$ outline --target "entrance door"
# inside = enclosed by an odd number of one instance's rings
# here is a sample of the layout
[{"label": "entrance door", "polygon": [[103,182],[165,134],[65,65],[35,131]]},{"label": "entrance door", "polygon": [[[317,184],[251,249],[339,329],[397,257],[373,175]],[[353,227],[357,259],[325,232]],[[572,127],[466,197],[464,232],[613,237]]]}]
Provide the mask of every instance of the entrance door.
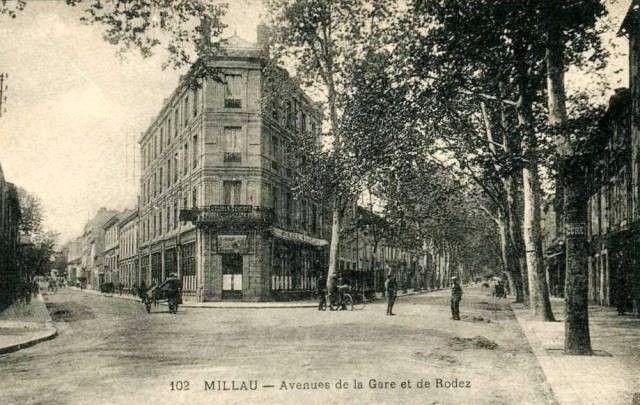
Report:
[{"label": "entrance door", "polygon": [[242,299],[243,264],[242,255],[238,254],[222,254],[222,299],[237,300]]}]

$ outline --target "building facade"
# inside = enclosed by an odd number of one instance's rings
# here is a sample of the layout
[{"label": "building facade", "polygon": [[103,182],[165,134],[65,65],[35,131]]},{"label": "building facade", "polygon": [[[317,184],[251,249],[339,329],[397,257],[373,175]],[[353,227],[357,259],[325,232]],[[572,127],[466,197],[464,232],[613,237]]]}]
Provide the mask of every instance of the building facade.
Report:
[{"label": "building facade", "polygon": [[162,282],[170,272],[178,272],[183,284],[183,293],[202,301],[231,299],[255,301],[285,299],[313,290],[320,270],[320,259],[328,242],[324,238],[323,214],[312,201],[294,198],[290,188],[291,162],[287,160],[287,144],[299,133],[320,130],[320,113],[299,88],[292,86],[294,90],[276,103],[265,105],[261,96],[265,81],[263,71],[267,61],[261,47],[235,36],[226,40],[223,55],[208,57],[205,62],[221,71],[221,80],[208,79],[192,88],[183,80],[140,140],[142,167],[140,190],[140,276],[147,284]]},{"label": "building facade", "polygon": [[118,270],[119,268],[119,232],[120,212],[111,218],[103,225],[104,233],[104,282],[111,283],[117,284],[119,280]]},{"label": "building facade", "polygon": [[120,215],[121,218],[118,224],[118,256],[119,260],[118,265],[118,273],[119,277],[118,282],[122,283],[126,292],[135,293],[136,289],[140,282],[139,275],[138,244],[138,210],[129,210]]},{"label": "building facade", "polygon": [[0,165],[0,308],[2,308],[15,300],[18,293],[19,284],[24,277],[18,264],[18,247],[19,245],[18,228],[20,216],[20,206],[16,187],[12,184],[5,181],[4,174]]},{"label": "building facade", "polygon": [[78,282],[78,277],[81,277],[82,273],[82,250],[83,244],[81,238],[76,238],[68,243],[66,251],[67,257],[66,256],[67,267],[66,271],[67,275],[67,281],[74,285]]},{"label": "building facade", "polygon": [[82,257],[81,259],[82,273],[81,279],[91,288],[99,290],[101,284],[105,282],[104,254],[105,240],[105,235],[104,224],[112,218],[118,212],[102,207],[98,211],[94,217],[86,223],[82,237]]},{"label": "building facade", "polygon": [[629,89],[618,89],[610,101],[608,110],[601,124],[601,136],[592,142],[592,159],[588,169],[588,216],[587,233],[590,244],[589,277],[589,298],[592,302],[604,305],[616,305],[620,311],[634,310],[637,314],[640,298],[640,159],[640,96],[638,64],[640,60],[640,1],[633,0],[619,33],[629,39]]}]

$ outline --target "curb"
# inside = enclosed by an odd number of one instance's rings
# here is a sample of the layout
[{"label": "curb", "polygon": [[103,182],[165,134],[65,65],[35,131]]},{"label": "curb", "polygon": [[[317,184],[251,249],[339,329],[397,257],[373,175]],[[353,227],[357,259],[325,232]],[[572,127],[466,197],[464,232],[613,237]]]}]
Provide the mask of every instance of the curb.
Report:
[{"label": "curb", "polygon": [[0,349],[0,355],[2,355],[10,353],[33,346],[37,344],[45,341],[54,339],[58,334],[58,330],[53,326],[53,330],[49,330],[46,334],[37,338],[16,344],[8,346],[2,347]]},{"label": "curb", "polygon": [[[47,308],[47,312],[49,315],[49,319],[46,323],[46,329],[49,329],[44,334],[36,338],[28,340],[15,344],[7,346],[0,347],[0,355],[2,355],[18,351],[35,345],[42,342],[46,341],[51,340],[58,336],[58,331],[53,322]],[[38,294],[36,298],[38,301],[45,302],[42,294]]]},{"label": "curb", "polygon": [[[277,309],[300,308],[316,308],[318,305],[316,301],[311,301],[307,303],[287,304],[283,302],[256,303],[250,302],[217,302],[195,303],[186,303],[180,304],[180,308],[213,309]],[[88,289],[80,289],[76,287],[67,287],[77,291],[107,298],[113,298],[137,302],[141,302],[139,298],[133,296],[101,293],[97,291]],[[399,298],[406,296],[419,295],[431,292],[439,291],[440,289],[416,291],[396,295]],[[160,305],[167,306],[167,302],[159,302]],[[384,300],[384,297],[376,298],[375,301]]]}]

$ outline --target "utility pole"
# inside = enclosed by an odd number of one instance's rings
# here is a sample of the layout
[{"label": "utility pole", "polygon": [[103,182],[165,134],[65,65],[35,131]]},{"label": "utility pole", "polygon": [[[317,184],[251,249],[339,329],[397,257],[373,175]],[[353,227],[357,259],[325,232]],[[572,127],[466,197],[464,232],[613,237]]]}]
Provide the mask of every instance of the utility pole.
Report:
[{"label": "utility pole", "polygon": [[0,117],[2,117],[4,111],[5,114],[6,112],[6,104],[7,98],[6,94],[5,94],[8,89],[8,85],[4,83],[8,80],[8,76],[9,77],[7,73],[0,73]]}]

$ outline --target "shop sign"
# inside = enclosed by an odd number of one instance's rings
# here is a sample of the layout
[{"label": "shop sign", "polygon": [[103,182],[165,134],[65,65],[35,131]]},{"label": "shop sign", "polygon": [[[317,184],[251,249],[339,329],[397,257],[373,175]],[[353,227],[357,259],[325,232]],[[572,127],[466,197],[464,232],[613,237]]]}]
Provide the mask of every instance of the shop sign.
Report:
[{"label": "shop sign", "polygon": [[218,254],[231,253],[237,253],[241,254],[249,252],[249,245],[248,240],[246,235],[217,235],[217,250]]},{"label": "shop sign", "polygon": [[565,230],[567,238],[568,237],[582,237],[586,235],[585,231],[586,227],[584,223],[575,223],[571,224],[566,224]]},{"label": "shop sign", "polygon": [[300,242],[308,244],[315,246],[320,247],[328,245],[327,240],[315,238],[299,233],[287,231],[277,228],[273,228],[272,231],[273,235],[279,238],[295,242]]}]

